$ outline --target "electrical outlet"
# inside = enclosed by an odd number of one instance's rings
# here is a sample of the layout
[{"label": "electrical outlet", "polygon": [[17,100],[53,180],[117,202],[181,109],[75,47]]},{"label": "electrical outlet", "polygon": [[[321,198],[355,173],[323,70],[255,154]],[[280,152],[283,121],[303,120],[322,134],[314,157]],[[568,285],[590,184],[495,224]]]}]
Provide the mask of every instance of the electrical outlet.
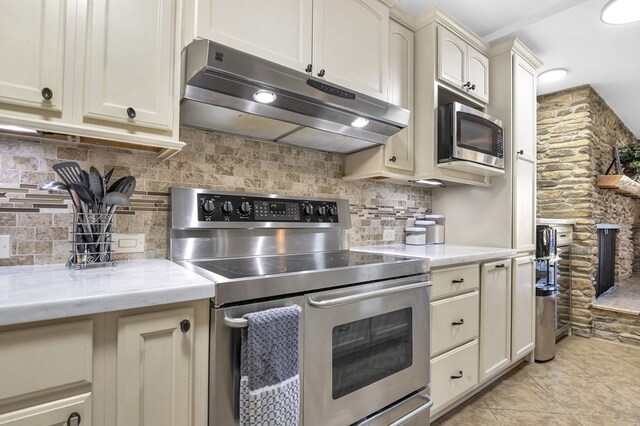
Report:
[{"label": "electrical outlet", "polygon": [[4,259],[12,257],[11,256],[11,246],[10,235],[0,235],[0,259]]},{"label": "electrical outlet", "polygon": [[145,250],[145,234],[121,234],[113,233],[112,238],[113,243],[112,245],[113,251],[117,253],[143,253]]},{"label": "electrical outlet", "polygon": [[395,239],[395,230],[393,229],[385,229],[383,232],[383,240],[386,241],[394,241]]}]

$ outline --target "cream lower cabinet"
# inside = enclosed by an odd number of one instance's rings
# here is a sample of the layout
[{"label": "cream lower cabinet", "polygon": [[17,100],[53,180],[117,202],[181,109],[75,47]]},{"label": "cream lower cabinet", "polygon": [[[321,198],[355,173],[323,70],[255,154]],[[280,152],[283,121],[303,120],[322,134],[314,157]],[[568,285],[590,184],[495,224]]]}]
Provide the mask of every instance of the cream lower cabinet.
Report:
[{"label": "cream lower cabinet", "polygon": [[522,358],[533,350],[535,342],[535,261],[534,256],[526,256],[513,259],[512,304],[512,345],[511,352],[512,362]]},{"label": "cream lower cabinet", "polygon": [[479,306],[480,267],[476,264],[464,266],[432,270],[432,282],[430,312],[431,356],[431,395],[434,401],[433,413],[436,414],[448,404],[478,384]]},{"label": "cream lower cabinet", "polygon": [[511,259],[506,259],[482,264],[480,295],[480,368],[479,375],[481,381],[491,377],[510,365],[511,359]]},{"label": "cream lower cabinet", "polygon": [[93,378],[93,320],[83,320],[0,332],[0,425],[17,426],[92,425],[91,393]]}]

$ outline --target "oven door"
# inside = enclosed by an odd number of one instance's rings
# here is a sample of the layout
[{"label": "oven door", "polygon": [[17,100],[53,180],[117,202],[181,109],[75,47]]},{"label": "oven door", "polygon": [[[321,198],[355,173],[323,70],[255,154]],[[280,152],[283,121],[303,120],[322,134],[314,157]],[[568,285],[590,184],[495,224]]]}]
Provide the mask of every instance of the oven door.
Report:
[{"label": "oven door", "polygon": [[399,401],[411,394],[429,385],[429,283],[427,275],[416,276],[373,283],[306,295],[305,306],[304,361],[305,365],[304,394],[304,426],[349,425]]}]

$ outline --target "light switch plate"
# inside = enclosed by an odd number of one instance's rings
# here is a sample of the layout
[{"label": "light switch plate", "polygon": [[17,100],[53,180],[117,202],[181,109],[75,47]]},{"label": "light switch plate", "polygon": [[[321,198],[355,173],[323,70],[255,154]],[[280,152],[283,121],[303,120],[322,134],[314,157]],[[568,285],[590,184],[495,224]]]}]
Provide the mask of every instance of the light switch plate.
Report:
[{"label": "light switch plate", "polygon": [[145,250],[145,233],[137,234],[121,234],[113,233],[112,236],[112,250],[117,253],[143,253]]},{"label": "light switch plate", "polygon": [[395,230],[393,229],[385,229],[383,232],[383,240],[386,241],[394,241],[395,239]]},{"label": "light switch plate", "polygon": [[10,235],[0,235],[0,259],[4,259],[12,257],[11,256],[11,246]]}]

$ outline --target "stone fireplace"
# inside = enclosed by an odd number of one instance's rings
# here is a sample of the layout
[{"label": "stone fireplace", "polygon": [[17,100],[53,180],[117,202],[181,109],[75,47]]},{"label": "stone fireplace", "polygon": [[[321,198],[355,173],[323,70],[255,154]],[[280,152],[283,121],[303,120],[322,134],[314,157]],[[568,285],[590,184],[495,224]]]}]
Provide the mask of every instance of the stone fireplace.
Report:
[{"label": "stone fireplace", "polygon": [[[640,200],[636,200],[596,186],[596,176],[605,173],[613,157],[613,147],[636,143],[637,139],[591,86],[586,85],[538,97],[538,163],[537,170],[538,186],[537,201],[538,217],[551,218],[573,218],[577,220],[574,232],[573,258],[572,323],[572,334],[588,337],[595,335],[612,339],[617,338],[619,333],[610,329],[608,324],[599,320],[602,313],[598,312],[594,319],[593,304],[595,300],[598,281],[599,257],[597,224],[618,224],[613,273],[615,283],[629,279],[635,272],[640,274]],[[640,344],[640,327],[636,334]]]}]

